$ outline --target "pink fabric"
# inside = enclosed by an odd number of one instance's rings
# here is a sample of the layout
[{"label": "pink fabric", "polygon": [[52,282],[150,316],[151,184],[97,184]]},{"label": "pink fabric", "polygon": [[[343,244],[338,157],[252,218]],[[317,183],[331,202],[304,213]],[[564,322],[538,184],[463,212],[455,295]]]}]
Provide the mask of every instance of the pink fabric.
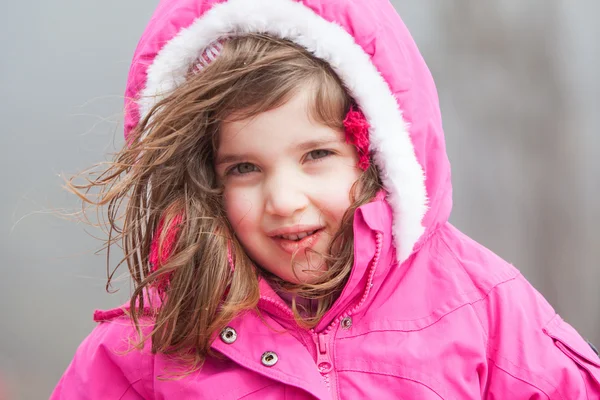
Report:
[{"label": "pink fabric", "polygon": [[[391,241],[391,210],[384,199],[379,198],[357,210],[354,223],[356,254],[354,269],[341,296],[316,330],[303,330],[296,326],[286,305],[265,282],[261,281],[260,316],[252,312],[243,314],[229,324],[237,333],[237,340],[229,345],[217,337],[212,347],[226,358],[209,358],[202,370],[180,379],[164,379],[164,375],[177,372],[180,367],[172,358],[131,349],[127,343],[138,336],[122,311],[103,313],[100,323],[82,344],[53,394],[52,399],[166,399],[170,398],[231,399],[361,399],[365,398],[448,399],[538,399],[583,399],[600,397],[600,360],[577,332],[557,315],[552,308],[513,267],[446,224],[433,233],[409,262],[399,266],[394,262],[394,251]],[[261,364],[262,355],[268,351],[276,352],[279,361],[271,368]]]},{"label": "pink fabric", "polygon": [[[182,378],[167,378],[181,369],[175,359],[151,354],[147,344],[143,350],[131,350],[128,339],[137,337],[127,316],[108,313],[81,345],[51,399],[341,399],[573,399],[600,398],[600,360],[576,331],[564,321],[516,269],[448,224],[451,207],[450,168],[446,154],[437,95],[431,75],[402,21],[387,0],[303,0],[304,4],[329,21],[335,21],[355,37],[389,84],[410,127],[411,138],[425,173],[430,207],[424,221],[427,230],[416,247],[417,251],[401,265],[396,264],[392,239],[392,211],[382,196],[358,209],[354,217],[355,257],[352,273],[340,297],[314,330],[305,330],[295,326],[287,305],[261,280],[260,315],[248,311],[230,323],[238,338],[230,344],[217,337],[211,347],[225,357],[210,357],[203,368]],[[214,4],[208,0],[163,0],[138,46],[131,69],[127,94],[134,99],[144,82],[146,66],[162,45]],[[273,351],[279,360],[271,367],[262,362],[264,352]],[[126,129],[135,125],[137,113],[129,102]]]}]

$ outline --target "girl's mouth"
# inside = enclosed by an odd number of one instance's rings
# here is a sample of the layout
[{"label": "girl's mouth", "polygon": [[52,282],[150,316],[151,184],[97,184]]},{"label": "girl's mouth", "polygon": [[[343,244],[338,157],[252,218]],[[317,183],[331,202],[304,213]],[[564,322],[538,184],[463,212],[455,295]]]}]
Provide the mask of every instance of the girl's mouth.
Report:
[{"label": "girl's mouth", "polygon": [[319,229],[307,232],[301,232],[297,234],[279,235],[277,237],[282,239],[294,241],[298,241],[303,239],[308,236],[310,236],[316,232],[319,231],[317,230]]},{"label": "girl's mouth", "polygon": [[286,252],[292,254],[303,248],[308,248],[313,247],[321,236],[324,230],[323,227],[319,229],[305,232],[301,232],[296,234],[290,234],[273,236],[272,239]]}]

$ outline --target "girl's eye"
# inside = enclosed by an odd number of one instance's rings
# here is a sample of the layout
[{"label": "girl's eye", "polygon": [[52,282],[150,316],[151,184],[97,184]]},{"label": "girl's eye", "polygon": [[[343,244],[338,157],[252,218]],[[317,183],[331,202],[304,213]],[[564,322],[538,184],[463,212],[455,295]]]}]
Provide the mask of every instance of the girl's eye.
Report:
[{"label": "girl's eye", "polygon": [[321,159],[326,157],[332,154],[332,152],[328,150],[320,149],[316,150],[314,150],[308,153],[306,159],[308,161]]},{"label": "girl's eye", "polygon": [[248,163],[240,163],[230,168],[227,174],[230,175],[242,175],[247,174],[253,172],[257,170],[257,168],[254,164]]}]

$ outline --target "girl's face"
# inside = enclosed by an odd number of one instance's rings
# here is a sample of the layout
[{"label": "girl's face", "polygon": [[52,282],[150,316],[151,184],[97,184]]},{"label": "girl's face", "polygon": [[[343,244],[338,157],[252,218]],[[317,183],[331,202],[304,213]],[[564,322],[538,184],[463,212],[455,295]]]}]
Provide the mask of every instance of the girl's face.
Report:
[{"label": "girl's face", "polygon": [[[312,249],[321,254],[327,254],[332,237],[339,229],[343,215],[350,205],[350,189],[362,172],[357,166],[358,156],[353,145],[346,143],[345,133],[313,121],[309,116],[309,91],[305,89],[299,91],[285,104],[278,108],[241,121],[222,123],[215,167],[217,174],[224,187],[224,204],[227,217],[246,252],[258,265],[286,281],[297,283],[312,283],[325,267],[323,260],[318,256],[304,249]],[[292,268],[292,254],[294,258],[295,274]]]}]

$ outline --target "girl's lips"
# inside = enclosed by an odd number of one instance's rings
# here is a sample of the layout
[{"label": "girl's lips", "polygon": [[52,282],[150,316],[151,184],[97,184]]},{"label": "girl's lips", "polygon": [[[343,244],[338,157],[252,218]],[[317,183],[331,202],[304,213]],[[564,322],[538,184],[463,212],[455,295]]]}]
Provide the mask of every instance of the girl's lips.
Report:
[{"label": "girl's lips", "polygon": [[309,248],[315,245],[321,237],[324,230],[319,228],[316,232],[297,241],[285,239],[279,236],[271,237],[280,248],[286,252],[292,254],[303,248]]}]

